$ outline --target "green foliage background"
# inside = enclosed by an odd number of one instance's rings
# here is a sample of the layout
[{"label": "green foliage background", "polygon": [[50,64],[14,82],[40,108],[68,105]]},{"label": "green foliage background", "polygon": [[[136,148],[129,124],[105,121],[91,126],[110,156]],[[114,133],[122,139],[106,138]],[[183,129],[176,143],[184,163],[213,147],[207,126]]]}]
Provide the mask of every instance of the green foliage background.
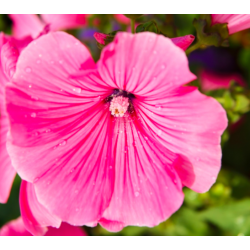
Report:
[{"label": "green foliage background", "polygon": [[[250,114],[246,112],[235,115],[233,111],[233,119],[237,120],[242,119],[239,125],[233,130],[229,128],[223,136],[223,154],[221,171],[216,182],[208,192],[201,194],[196,193],[184,187],[185,199],[181,208],[166,221],[153,228],[141,227],[130,227],[124,228],[120,233],[111,233],[107,231],[100,226],[94,228],[84,227],[89,235],[191,235],[250,235],[250,128]],[[89,19],[89,23],[87,28],[80,29],[69,32],[79,38],[83,43],[87,44],[94,58],[98,60],[100,52],[92,35],[89,35],[93,30],[105,33],[113,32],[118,26],[120,30],[127,30],[128,26],[119,24],[116,20],[113,15],[92,15]],[[135,22],[140,23],[152,20],[156,22],[160,30],[169,37],[181,36],[189,34],[196,35],[195,30],[192,24],[194,18],[200,15],[190,14],[192,15],[146,15],[140,18]],[[250,79],[250,30],[245,30],[230,37],[229,42],[230,46],[226,48],[218,47],[218,53],[223,50],[232,55],[237,65],[237,70],[242,75],[249,87]],[[16,218],[20,215],[19,206],[19,189],[21,181],[18,175],[14,182],[10,197],[7,204],[0,204],[0,227],[9,221]],[[0,30],[10,34],[11,32],[11,22],[7,15],[0,15]],[[222,98],[223,103],[231,103],[236,100],[223,89],[221,93],[210,93],[211,96]],[[193,72],[197,74],[202,65],[190,61],[190,67]],[[230,108],[225,108],[230,116],[232,108],[229,104]],[[93,24],[96,19],[100,20],[99,25]],[[248,87],[242,90],[244,93],[248,93]],[[199,81],[193,83],[199,87]]]}]

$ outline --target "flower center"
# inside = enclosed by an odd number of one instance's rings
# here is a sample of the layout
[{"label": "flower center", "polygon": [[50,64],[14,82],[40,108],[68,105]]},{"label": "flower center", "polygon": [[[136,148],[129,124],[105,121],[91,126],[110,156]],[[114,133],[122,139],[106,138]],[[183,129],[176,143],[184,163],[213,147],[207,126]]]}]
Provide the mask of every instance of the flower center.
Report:
[{"label": "flower center", "polygon": [[118,96],[117,97],[113,97],[112,101],[111,99],[109,110],[110,110],[112,115],[116,117],[123,117],[126,112],[127,112],[129,105],[129,99],[128,97]]}]

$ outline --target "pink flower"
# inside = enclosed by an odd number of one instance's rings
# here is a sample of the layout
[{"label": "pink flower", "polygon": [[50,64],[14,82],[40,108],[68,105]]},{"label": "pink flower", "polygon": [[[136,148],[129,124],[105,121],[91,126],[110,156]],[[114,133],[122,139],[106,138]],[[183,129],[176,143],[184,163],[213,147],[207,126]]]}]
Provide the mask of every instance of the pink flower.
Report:
[{"label": "pink flower", "polygon": [[200,78],[201,86],[203,91],[209,91],[223,88],[224,89],[228,89],[230,86],[230,82],[233,81],[237,82],[240,85],[244,87],[246,85],[243,79],[240,75],[236,73],[226,74],[220,74],[216,73],[206,70],[202,70],[200,74]]},{"label": "pink flower", "polygon": [[[174,45],[171,40],[161,35],[145,32],[134,35],[127,33],[118,33],[113,42],[103,49],[100,60],[95,64],[87,48],[73,37],[63,32],[52,32],[41,37],[24,49],[18,59],[16,72],[11,82],[6,89],[7,105],[10,118],[11,130],[7,147],[12,159],[13,166],[24,180],[33,183],[33,189],[38,201],[56,218],[74,225],[82,225],[95,226],[98,222],[110,231],[118,231],[127,225],[154,226],[165,220],[180,207],[183,201],[182,187],[186,186],[198,192],[206,192],[215,181],[221,165],[221,156],[220,137],[227,125],[226,113],[217,101],[200,93],[197,88],[184,85],[196,78],[189,70],[187,58],[183,50]],[[115,108],[118,96],[124,97],[115,111],[118,117],[111,114],[110,107]]]},{"label": "pink flower", "polygon": [[125,16],[126,15],[120,14],[114,14],[115,19],[119,22],[123,24],[129,25],[130,23],[130,19]]},{"label": "pink flower", "polygon": [[30,35],[35,39],[49,25],[49,29],[52,31],[64,29],[71,29],[83,26],[87,23],[87,14],[41,14],[41,18],[34,14],[11,14],[9,15],[13,22],[13,35],[18,38],[21,38],[25,36]]},{"label": "pink flower", "polygon": [[32,40],[31,37],[27,37],[21,40],[18,40],[1,32],[0,35],[0,52],[1,50],[0,61],[0,163],[0,203],[5,203],[8,199],[13,181],[16,173],[12,166],[10,158],[7,152],[6,147],[7,134],[9,130],[9,123],[8,116],[6,111],[5,96],[5,87],[8,82],[12,77],[14,73],[16,68],[16,64],[19,54],[26,45]]},{"label": "pink flower", "polygon": [[227,23],[228,25],[229,34],[232,34],[240,31],[246,29],[250,28],[250,14],[211,14],[212,20],[212,24],[223,23]]},{"label": "pink flower", "polygon": [[[32,236],[32,234],[30,233],[25,229],[22,217],[20,217],[16,219],[11,221],[5,225],[0,229],[0,236]],[[62,224],[59,229],[56,229],[52,227],[49,228],[45,235],[46,236],[87,236],[85,232],[81,228],[72,226],[66,223],[62,223]]]}]

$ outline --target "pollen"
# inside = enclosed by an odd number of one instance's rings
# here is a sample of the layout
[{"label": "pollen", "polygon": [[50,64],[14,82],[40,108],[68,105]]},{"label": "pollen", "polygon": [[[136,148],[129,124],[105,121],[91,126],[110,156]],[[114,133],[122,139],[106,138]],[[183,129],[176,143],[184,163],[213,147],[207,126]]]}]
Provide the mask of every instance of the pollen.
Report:
[{"label": "pollen", "polygon": [[116,117],[123,117],[124,115],[127,111],[129,106],[129,98],[121,96],[117,96],[119,97],[114,97],[110,103],[110,105],[109,110],[110,110],[112,115]]}]

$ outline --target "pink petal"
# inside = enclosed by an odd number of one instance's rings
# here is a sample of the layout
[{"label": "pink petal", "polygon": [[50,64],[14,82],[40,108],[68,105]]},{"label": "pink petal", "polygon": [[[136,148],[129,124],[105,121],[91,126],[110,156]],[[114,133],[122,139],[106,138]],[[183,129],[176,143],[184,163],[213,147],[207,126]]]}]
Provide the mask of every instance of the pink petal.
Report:
[{"label": "pink petal", "polygon": [[47,233],[46,232],[45,236],[87,236],[86,232],[81,228],[79,227],[72,226],[66,223],[62,223],[59,229],[53,228],[54,227],[49,227]]},{"label": "pink petal", "polygon": [[25,228],[22,218],[23,217],[20,217],[16,219],[11,221],[5,225],[0,229],[0,236],[32,236]]},{"label": "pink petal", "polygon": [[83,26],[85,26],[87,22],[87,15],[85,14],[42,14],[41,16],[45,23],[50,24],[50,28],[54,31],[62,29],[70,29],[77,28]]},{"label": "pink petal", "polygon": [[211,14],[212,20],[212,24],[223,23],[228,23],[228,26],[229,34],[232,34],[240,31],[246,29],[250,28],[250,14]]},{"label": "pink petal", "polygon": [[123,89],[134,94],[138,99],[146,97],[148,98],[163,98],[172,89],[185,84],[197,78],[189,71],[187,58],[184,51],[173,44],[173,43],[170,39],[163,36],[148,32],[143,32],[135,35],[127,33],[118,33],[115,38],[114,41],[103,49],[100,60],[98,63],[98,69],[103,80],[111,87],[119,89]]},{"label": "pink petal", "polygon": [[[9,125],[8,116],[6,111],[5,96],[5,87],[8,81],[8,80],[5,75],[1,66],[0,67],[0,115],[1,113],[0,120],[0,163],[1,161],[0,168],[0,203],[4,203],[7,202],[15,175],[16,174],[14,168],[12,167],[10,158],[7,152],[6,147],[7,134],[9,130]],[[0,48],[1,50],[3,43],[7,41],[5,40],[7,39],[3,33],[0,33]]]},{"label": "pink petal", "polygon": [[195,38],[195,36],[191,35],[186,35],[186,36],[171,38],[171,41],[176,45],[184,50],[184,51],[191,45]]},{"label": "pink petal", "polygon": [[13,164],[23,179],[34,182],[38,200],[54,214],[58,215],[63,220],[75,224],[81,225],[87,223],[93,223],[99,219],[108,205],[112,192],[113,180],[113,172],[105,166],[110,163],[101,160],[110,154],[108,146],[109,138],[105,134],[110,134],[109,130],[110,124],[109,113],[100,100],[110,94],[110,90],[98,87],[96,80],[93,84],[82,82],[77,79],[71,78],[71,74],[78,72],[81,67],[88,69],[95,67],[88,51],[81,43],[71,36],[62,32],[46,34],[33,42],[22,52],[18,61],[16,73],[13,79],[13,84],[7,87],[10,117],[12,125],[9,151],[13,158]]},{"label": "pink petal", "polygon": [[114,14],[115,19],[119,22],[123,24],[127,24],[126,25],[130,24],[130,19],[125,16],[126,15],[120,14]]},{"label": "pink petal", "polygon": [[[179,165],[176,169],[182,181],[182,183],[197,192],[204,192],[208,190],[215,181],[221,165],[221,155],[220,138],[227,125],[227,119],[225,111],[217,101],[200,93],[195,87],[180,87],[171,91],[163,98],[146,99],[138,105],[138,114],[141,115],[144,122],[148,127],[148,133],[153,134],[155,138],[171,151],[186,156],[193,165],[184,167]],[[135,100],[135,106],[140,101]]]},{"label": "pink petal", "polygon": [[45,24],[43,24],[37,15],[33,14],[9,14],[9,17],[12,19],[13,23],[13,35],[17,38],[23,38],[23,37],[31,35],[34,38],[36,38],[43,29],[43,26],[44,28]]},{"label": "pink petal", "polygon": [[[11,221],[5,225],[0,229],[0,236],[33,236],[26,229],[24,225],[22,217],[20,217],[16,219]],[[60,227],[60,228],[57,229],[52,227],[49,227],[47,232],[44,236],[87,236],[87,235],[84,230],[78,227],[74,227],[66,223],[62,223]]]},{"label": "pink petal", "polygon": [[128,115],[127,117],[119,118],[115,118],[112,124],[114,126],[113,131],[112,145],[114,154],[113,157],[113,164],[109,167],[115,171],[115,177],[114,190],[110,204],[100,221],[101,225],[110,231],[119,231],[125,226],[130,225],[147,226],[152,227],[167,219],[171,215],[180,207],[183,201],[182,184],[174,168],[175,164],[178,160],[178,156],[163,147],[158,143],[149,135],[145,133],[138,117]]},{"label": "pink petal", "polygon": [[244,87],[246,84],[243,79],[240,75],[236,73],[220,74],[208,71],[209,70],[202,70],[202,72],[200,74],[200,78],[201,86],[203,91],[207,91],[214,90],[222,88],[227,89],[230,87],[230,83],[231,81],[235,81],[240,85]]},{"label": "pink petal", "polygon": [[20,192],[20,209],[23,220],[25,227],[30,233],[37,236],[42,235],[44,235],[47,231],[47,226],[50,226],[59,228],[61,223],[61,220],[55,216],[49,213],[46,208],[42,205],[41,205],[37,199],[35,191],[33,184],[29,183],[23,180],[21,185]]}]

